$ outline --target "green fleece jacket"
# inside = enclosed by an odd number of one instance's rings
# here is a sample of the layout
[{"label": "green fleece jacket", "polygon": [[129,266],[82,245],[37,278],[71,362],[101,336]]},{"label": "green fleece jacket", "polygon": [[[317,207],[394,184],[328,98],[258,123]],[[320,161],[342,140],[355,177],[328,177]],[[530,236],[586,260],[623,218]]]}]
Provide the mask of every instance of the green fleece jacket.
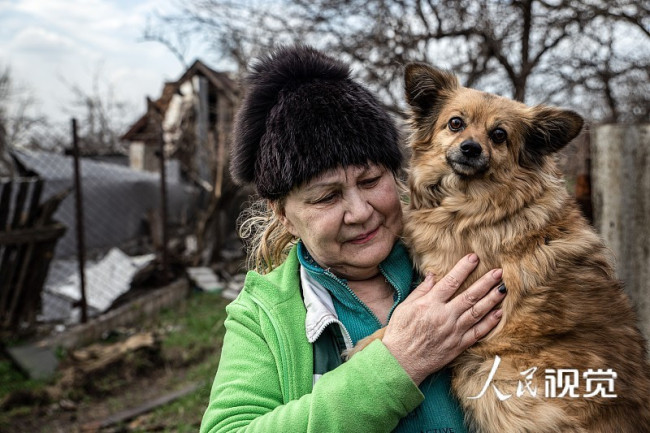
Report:
[{"label": "green fleece jacket", "polygon": [[263,276],[253,272],[248,273],[243,291],[237,299],[227,307],[228,315],[221,359],[211,392],[210,401],[202,421],[200,433],[235,432],[288,433],[309,432],[318,433],[391,432],[402,418],[415,409],[425,397],[381,341],[374,342],[347,362],[325,374],[313,386],[313,349],[306,336],[305,324],[306,312],[300,289],[299,262],[294,248],[285,262],[271,273]]}]

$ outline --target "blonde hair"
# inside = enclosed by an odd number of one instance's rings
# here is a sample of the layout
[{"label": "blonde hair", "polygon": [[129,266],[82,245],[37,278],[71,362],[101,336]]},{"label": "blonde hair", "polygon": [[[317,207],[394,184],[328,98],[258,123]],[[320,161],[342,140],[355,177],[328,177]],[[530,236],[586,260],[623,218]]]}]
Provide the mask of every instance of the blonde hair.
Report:
[{"label": "blonde hair", "polygon": [[284,226],[271,206],[276,206],[279,211],[284,207],[284,199],[278,200],[272,205],[270,201],[265,199],[256,199],[242,212],[238,220],[239,229],[238,233],[247,248],[247,267],[261,274],[266,274],[281,264],[286,258],[291,247],[298,241]]}]

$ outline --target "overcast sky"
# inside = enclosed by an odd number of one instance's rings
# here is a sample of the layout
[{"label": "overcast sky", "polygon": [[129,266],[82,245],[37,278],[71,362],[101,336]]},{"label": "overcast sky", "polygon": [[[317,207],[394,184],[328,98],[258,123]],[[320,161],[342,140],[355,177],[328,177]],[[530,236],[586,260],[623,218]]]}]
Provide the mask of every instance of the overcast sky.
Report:
[{"label": "overcast sky", "polygon": [[145,110],[145,96],[159,97],[164,80],[176,80],[184,72],[181,64],[162,44],[141,41],[147,20],[155,11],[164,12],[172,9],[171,0],[0,0],[0,67],[9,66],[15,86],[30,91],[37,101],[40,112],[60,122],[71,116],[68,111],[72,97],[68,83],[74,83],[90,92],[94,75],[99,73],[103,80],[99,87],[105,90],[112,85],[117,99],[124,100],[134,107],[136,118]]}]

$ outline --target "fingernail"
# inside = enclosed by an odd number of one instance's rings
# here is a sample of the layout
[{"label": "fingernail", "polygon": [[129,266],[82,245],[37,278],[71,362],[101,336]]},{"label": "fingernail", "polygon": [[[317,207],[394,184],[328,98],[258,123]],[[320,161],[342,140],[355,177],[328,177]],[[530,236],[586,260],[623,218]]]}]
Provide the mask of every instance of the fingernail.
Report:
[{"label": "fingernail", "polygon": [[468,256],[468,261],[471,263],[477,263],[478,261],[478,256],[474,253],[473,253]]},{"label": "fingernail", "polygon": [[498,309],[494,311],[494,316],[497,318],[501,318],[503,313],[501,309]]},{"label": "fingernail", "polygon": [[505,283],[501,283],[498,287],[497,289],[501,294],[505,294],[507,293],[507,289],[505,285]]},{"label": "fingernail", "polygon": [[500,269],[495,269],[492,273],[493,278],[497,280],[500,280],[502,276],[503,272],[503,270],[499,268]]},{"label": "fingernail", "polygon": [[429,272],[426,272],[425,277],[426,280],[431,280],[433,277],[433,273],[431,271],[427,271]]}]

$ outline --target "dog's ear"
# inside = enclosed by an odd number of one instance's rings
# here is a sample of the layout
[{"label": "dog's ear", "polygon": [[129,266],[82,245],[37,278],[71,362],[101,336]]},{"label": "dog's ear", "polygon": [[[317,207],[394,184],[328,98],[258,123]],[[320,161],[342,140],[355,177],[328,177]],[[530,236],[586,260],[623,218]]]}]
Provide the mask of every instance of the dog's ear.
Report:
[{"label": "dog's ear", "polygon": [[575,112],[558,108],[542,106],[531,107],[531,123],[527,129],[525,142],[520,157],[520,163],[524,166],[529,166],[540,165],[544,156],[558,151],[565,146],[579,134],[584,123],[583,118]]},{"label": "dog's ear", "polygon": [[424,120],[428,122],[435,122],[441,107],[450,92],[458,88],[459,84],[457,77],[452,73],[435,68],[423,63],[408,63],[405,68],[405,86],[406,100],[411,107],[415,116],[415,121],[419,123]]}]

